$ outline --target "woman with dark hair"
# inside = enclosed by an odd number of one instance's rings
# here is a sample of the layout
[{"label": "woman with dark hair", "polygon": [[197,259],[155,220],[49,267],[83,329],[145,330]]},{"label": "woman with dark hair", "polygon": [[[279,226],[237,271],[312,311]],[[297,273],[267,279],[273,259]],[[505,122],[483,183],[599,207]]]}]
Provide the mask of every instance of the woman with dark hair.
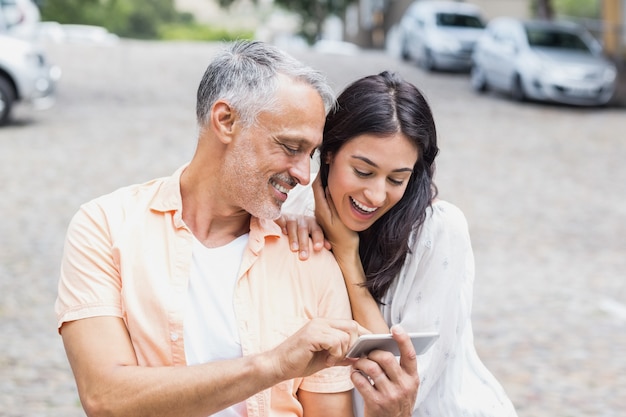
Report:
[{"label": "woman with dark hair", "polygon": [[[354,319],[374,333],[388,333],[391,326],[399,324],[408,332],[436,331],[440,335],[433,346],[417,359],[420,383],[413,416],[517,416],[514,407],[499,383],[479,359],[474,346],[471,319],[474,260],[466,219],[456,206],[438,199],[433,179],[435,158],[438,152],[435,123],[428,103],[416,87],[390,71],[362,78],[347,87],[339,96],[337,104],[327,117],[320,154],[319,174],[310,190],[288,197],[283,213],[304,213],[313,210],[342,270],[350,298]],[[355,407],[359,416],[363,416],[362,401],[355,389]],[[290,239],[296,244],[296,233],[290,233]]]}]

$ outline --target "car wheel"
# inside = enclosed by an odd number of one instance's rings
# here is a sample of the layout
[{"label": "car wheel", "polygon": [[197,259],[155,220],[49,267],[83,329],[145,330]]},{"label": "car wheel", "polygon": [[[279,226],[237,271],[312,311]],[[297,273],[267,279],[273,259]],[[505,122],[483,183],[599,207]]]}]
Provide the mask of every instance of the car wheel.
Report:
[{"label": "car wheel", "polygon": [[473,90],[480,93],[488,91],[488,86],[485,73],[483,69],[479,65],[474,64],[471,68],[470,76],[470,80]]},{"label": "car wheel", "polygon": [[525,101],[527,97],[524,88],[522,80],[519,74],[516,74],[513,80],[511,91],[511,97],[516,101],[521,102]]},{"label": "car wheel", "polygon": [[434,70],[435,69],[435,65],[434,58],[433,59],[432,53],[429,49],[425,49],[424,52],[421,62],[422,68],[429,72]]},{"label": "car wheel", "polygon": [[8,81],[4,78],[0,77],[0,126],[5,124],[8,120],[13,104],[15,100],[15,95],[13,89]]},{"label": "car wheel", "polygon": [[407,46],[407,42],[405,38],[403,38],[403,39],[401,42],[401,48],[400,55],[402,60],[405,61],[409,61],[410,57]]}]

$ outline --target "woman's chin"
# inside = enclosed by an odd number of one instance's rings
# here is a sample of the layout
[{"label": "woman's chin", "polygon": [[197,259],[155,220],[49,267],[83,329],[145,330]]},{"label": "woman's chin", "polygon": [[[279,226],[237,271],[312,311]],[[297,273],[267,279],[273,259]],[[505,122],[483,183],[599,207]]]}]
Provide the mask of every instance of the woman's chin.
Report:
[{"label": "woman's chin", "polygon": [[363,219],[356,219],[350,215],[348,219],[339,215],[341,221],[346,227],[354,232],[361,232],[366,230],[374,224],[375,219],[361,220]]}]

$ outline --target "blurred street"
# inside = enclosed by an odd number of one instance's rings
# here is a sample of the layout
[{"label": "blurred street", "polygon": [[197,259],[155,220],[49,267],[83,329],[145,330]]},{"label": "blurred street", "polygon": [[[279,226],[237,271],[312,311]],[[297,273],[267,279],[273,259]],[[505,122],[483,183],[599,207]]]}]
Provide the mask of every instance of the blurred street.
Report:
[{"label": "blurred street", "polygon": [[[441,151],[435,176],[441,197],[461,207],[468,219],[477,261],[473,321],[477,351],[508,392],[521,417],[623,417],[626,400],[626,107],[586,108],[515,102],[499,94],[475,95],[465,74],[429,73],[377,51],[365,51],[357,55],[322,54],[293,49],[294,56],[325,72],[338,92],[355,78],[387,69],[396,70],[419,87],[430,101],[437,124]],[[13,123],[0,129],[0,182],[4,197],[0,201],[0,382],[0,417],[84,417],[56,324],[53,308],[64,235],[69,220],[81,203],[122,186],[170,174],[192,156],[196,139],[195,112],[196,87],[218,44],[182,42],[161,43],[122,40],[115,46],[48,44],[49,58],[63,70],[55,107],[37,112],[16,107]]]}]

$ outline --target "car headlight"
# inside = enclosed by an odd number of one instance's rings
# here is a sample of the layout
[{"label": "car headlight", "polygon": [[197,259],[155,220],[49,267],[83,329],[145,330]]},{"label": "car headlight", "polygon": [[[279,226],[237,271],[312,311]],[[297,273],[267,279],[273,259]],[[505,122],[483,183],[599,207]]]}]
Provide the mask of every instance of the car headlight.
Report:
[{"label": "car headlight", "polygon": [[49,76],[53,81],[57,81],[61,78],[62,72],[61,68],[60,67],[56,65],[52,65],[49,69]]},{"label": "car headlight", "polygon": [[613,67],[608,67],[604,70],[603,77],[604,81],[608,83],[610,83],[614,82],[617,76],[617,72],[615,68]]},{"label": "car headlight", "polygon": [[36,67],[40,67],[44,66],[45,62],[45,60],[42,54],[35,52],[29,52],[29,53],[25,55],[25,59],[26,63],[30,66]]}]

